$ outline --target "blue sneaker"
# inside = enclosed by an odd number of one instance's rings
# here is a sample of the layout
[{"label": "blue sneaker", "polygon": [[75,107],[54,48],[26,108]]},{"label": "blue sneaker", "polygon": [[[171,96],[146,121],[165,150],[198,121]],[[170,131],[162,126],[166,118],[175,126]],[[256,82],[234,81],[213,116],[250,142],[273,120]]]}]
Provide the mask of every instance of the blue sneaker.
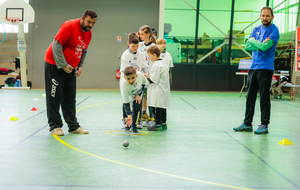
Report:
[{"label": "blue sneaker", "polygon": [[241,131],[252,132],[253,130],[252,126],[247,126],[247,125],[243,123],[239,126],[232,129],[235,131]]},{"label": "blue sneaker", "polygon": [[263,124],[259,125],[259,127],[253,132],[256,134],[268,134],[269,132],[267,126]]}]

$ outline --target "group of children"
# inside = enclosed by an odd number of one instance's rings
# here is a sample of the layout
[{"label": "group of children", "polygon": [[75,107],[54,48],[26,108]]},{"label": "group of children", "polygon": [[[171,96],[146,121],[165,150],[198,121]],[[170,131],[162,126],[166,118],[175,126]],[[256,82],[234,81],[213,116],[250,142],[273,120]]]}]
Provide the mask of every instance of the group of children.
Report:
[{"label": "group of children", "polygon": [[[155,39],[151,27],[145,25],[139,29],[139,32],[135,33],[130,33],[128,36],[128,49],[122,54],[120,72],[121,70],[120,86],[121,94],[123,99],[123,103],[122,107],[123,113],[124,130],[129,132],[131,128],[133,134],[138,134],[138,129],[142,129],[144,125],[149,131],[159,131],[166,130],[167,126],[166,122],[167,118],[167,109],[170,105],[170,94],[171,68],[173,67],[173,63],[171,55],[165,51],[166,45],[166,40],[163,38]],[[146,112],[148,106],[148,108],[150,117]]]}]

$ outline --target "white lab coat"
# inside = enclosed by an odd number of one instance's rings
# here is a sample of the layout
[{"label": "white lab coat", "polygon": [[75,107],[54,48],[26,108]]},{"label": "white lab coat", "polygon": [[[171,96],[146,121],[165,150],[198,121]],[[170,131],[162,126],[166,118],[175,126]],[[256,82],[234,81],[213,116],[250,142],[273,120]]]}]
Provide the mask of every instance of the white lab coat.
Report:
[{"label": "white lab coat", "polygon": [[137,77],[135,82],[132,86],[124,79],[121,84],[121,94],[123,99],[123,103],[129,103],[135,100],[134,97],[142,92],[142,85],[146,85],[148,84],[148,80],[146,78],[142,73],[138,72],[137,73]]},{"label": "white lab coat", "polygon": [[145,55],[147,64],[149,68],[149,76],[150,78],[150,74],[151,68],[153,64],[154,63],[150,61],[152,60],[150,60],[147,52],[150,47],[152,46],[156,46],[158,47],[156,44],[152,43],[151,44],[147,46],[147,44],[146,46],[144,40],[143,42],[139,42],[139,46],[138,49]]},{"label": "white lab coat", "polygon": [[169,68],[174,67],[173,60],[172,61],[172,57],[166,50],[165,52],[160,54],[160,58],[163,59],[163,60],[165,63]]},{"label": "white lab coat", "polygon": [[170,107],[170,94],[169,73],[169,69],[167,65],[161,60],[156,60],[158,61],[155,61],[151,69],[150,74],[150,80],[154,82],[148,86],[147,95],[147,105],[153,107],[160,108],[164,108],[166,109]]},{"label": "white lab coat", "polygon": [[124,79],[124,69],[129,66],[133,66],[138,72],[142,72],[143,74],[143,69],[148,67],[147,63],[146,58],[142,52],[138,51],[134,54],[129,48],[122,54],[121,59],[121,63],[120,70],[121,74],[120,81],[120,89]]}]

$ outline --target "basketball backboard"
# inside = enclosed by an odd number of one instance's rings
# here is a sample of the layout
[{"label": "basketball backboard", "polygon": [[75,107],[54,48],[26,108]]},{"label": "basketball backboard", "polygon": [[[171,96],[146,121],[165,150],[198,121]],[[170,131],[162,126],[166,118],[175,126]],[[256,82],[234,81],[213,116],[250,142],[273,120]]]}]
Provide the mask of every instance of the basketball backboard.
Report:
[{"label": "basketball backboard", "polygon": [[34,10],[33,9],[30,4],[27,3],[22,0],[8,0],[0,4],[0,21],[1,23],[12,24],[10,21],[6,20],[7,17],[16,17],[20,18],[19,24],[32,23],[34,22],[35,14]]}]

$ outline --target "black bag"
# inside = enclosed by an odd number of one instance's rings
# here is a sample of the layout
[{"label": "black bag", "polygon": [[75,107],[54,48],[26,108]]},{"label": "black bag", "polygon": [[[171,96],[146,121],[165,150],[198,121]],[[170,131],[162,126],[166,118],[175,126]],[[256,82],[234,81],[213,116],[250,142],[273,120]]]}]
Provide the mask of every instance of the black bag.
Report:
[{"label": "black bag", "polygon": [[5,82],[5,83],[9,85],[10,84],[13,82],[14,78],[12,77],[10,77],[6,79]]},{"label": "black bag", "polygon": [[32,88],[32,82],[31,81],[27,81],[27,86],[31,88],[30,89]]}]

